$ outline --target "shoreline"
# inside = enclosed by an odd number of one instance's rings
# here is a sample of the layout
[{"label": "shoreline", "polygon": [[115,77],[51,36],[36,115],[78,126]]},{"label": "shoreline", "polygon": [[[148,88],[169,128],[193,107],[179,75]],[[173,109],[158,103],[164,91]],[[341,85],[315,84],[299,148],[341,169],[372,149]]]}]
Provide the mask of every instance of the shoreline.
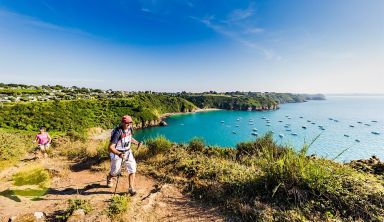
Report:
[{"label": "shoreline", "polygon": [[211,108],[206,108],[202,109],[197,109],[193,111],[189,112],[179,112],[167,113],[161,114],[159,118],[160,118],[161,122],[162,121],[168,117],[175,115],[181,115],[197,113],[203,112],[218,111],[223,110],[225,109]]}]

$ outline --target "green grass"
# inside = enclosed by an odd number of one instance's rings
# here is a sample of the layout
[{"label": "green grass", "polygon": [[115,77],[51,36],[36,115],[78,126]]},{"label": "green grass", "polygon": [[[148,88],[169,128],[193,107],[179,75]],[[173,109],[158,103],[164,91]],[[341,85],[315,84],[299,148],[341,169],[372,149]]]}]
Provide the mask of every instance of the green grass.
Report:
[{"label": "green grass", "polygon": [[[306,220],[315,221],[321,221],[333,219],[342,220],[382,221],[384,217],[384,192],[383,181],[369,174],[358,172],[346,165],[320,158],[312,158],[307,156],[309,145],[304,146],[300,151],[296,152],[293,148],[281,146],[274,142],[270,133],[254,141],[239,144],[237,149],[229,149],[206,147],[202,149],[199,142],[199,149],[195,148],[196,140],[192,141],[189,145],[175,145],[166,152],[160,152],[153,155],[145,155],[146,149],[136,154],[145,166],[141,167],[145,172],[162,180],[183,184],[186,191],[190,193],[197,198],[220,205],[239,216],[243,221],[266,221],[270,220],[285,221],[289,220],[298,221]],[[150,146],[156,146],[157,139]]]},{"label": "green grass", "polygon": [[21,201],[17,196],[26,196],[36,198],[44,195],[47,191],[50,185],[50,177],[48,171],[40,165],[35,165],[33,166],[29,166],[24,168],[13,174],[12,179],[14,187],[5,191],[1,192],[0,195],[7,197],[16,201]]},{"label": "green grass", "polygon": [[34,139],[35,133],[18,130],[9,130],[0,128],[0,170],[13,165],[27,152],[32,150],[36,146],[32,142]]}]

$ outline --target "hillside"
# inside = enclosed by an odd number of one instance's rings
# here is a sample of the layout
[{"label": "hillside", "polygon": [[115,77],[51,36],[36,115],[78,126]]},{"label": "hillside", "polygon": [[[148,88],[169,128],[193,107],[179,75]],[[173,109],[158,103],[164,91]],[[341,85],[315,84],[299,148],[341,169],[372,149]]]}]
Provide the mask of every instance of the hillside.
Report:
[{"label": "hillside", "polygon": [[[118,191],[120,195],[113,197],[113,189],[105,188],[105,176],[109,168],[106,147],[109,133],[98,129],[89,130],[87,140],[78,140],[64,136],[55,136],[52,152],[49,159],[34,160],[33,155],[19,156],[14,168],[9,164],[0,172],[0,203],[1,207],[0,216],[7,220],[7,217],[42,211],[53,221],[68,217],[78,208],[86,210],[86,221],[164,221],[269,221],[382,221],[384,217],[384,183],[381,171],[367,172],[360,170],[362,164],[342,164],[319,158],[306,156],[307,145],[298,153],[290,147],[280,146],[273,141],[270,133],[254,141],[237,144],[237,149],[205,146],[201,139],[193,139],[187,144],[174,144],[162,137],[146,141],[146,145],[138,149],[134,146],[134,153],[139,165],[139,173],[137,183],[138,195],[133,197],[124,197],[126,175],[121,179]],[[13,137],[15,147],[19,145],[18,153],[29,152],[32,147],[24,143],[19,137]],[[2,138],[7,138],[18,132],[1,130]],[[25,135],[24,140],[32,139],[32,135]],[[375,164],[381,164],[380,160],[375,159]]]}]

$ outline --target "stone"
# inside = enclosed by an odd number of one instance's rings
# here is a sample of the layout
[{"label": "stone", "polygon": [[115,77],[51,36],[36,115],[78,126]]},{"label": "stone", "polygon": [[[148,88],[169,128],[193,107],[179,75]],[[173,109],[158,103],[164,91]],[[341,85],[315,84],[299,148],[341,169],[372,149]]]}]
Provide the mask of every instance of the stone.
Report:
[{"label": "stone", "polygon": [[45,220],[45,214],[42,212],[36,212],[35,211],[34,216],[36,220],[36,222],[46,221]]},{"label": "stone", "polygon": [[82,209],[76,209],[78,210],[73,211],[72,215],[68,218],[67,222],[80,222],[85,221],[85,211]]}]

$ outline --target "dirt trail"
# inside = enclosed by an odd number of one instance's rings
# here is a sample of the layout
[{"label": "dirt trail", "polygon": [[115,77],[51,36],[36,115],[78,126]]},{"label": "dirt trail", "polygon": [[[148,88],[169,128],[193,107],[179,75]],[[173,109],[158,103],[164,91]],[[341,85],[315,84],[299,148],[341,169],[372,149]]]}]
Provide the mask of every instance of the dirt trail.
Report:
[{"label": "dirt trail", "polygon": [[[51,185],[46,194],[37,200],[33,200],[29,197],[25,197],[8,195],[0,195],[0,221],[8,221],[9,217],[27,213],[32,213],[38,211],[44,212],[48,217],[50,221],[56,221],[55,216],[63,212],[67,207],[67,200],[76,198],[90,200],[92,206],[94,210],[86,216],[86,221],[111,221],[104,212],[108,205],[110,198],[112,197],[114,188],[109,188],[105,186],[105,178],[108,167],[106,161],[104,170],[95,172],[88,169],[74,171],[72,166],[78,163],[68,161],[64,159],[47,159],[20,162],[18,166],[9,168],[0,172],[0,193],[5,193],[6,190],[12,188],[11,176],[20,168],[31,165],[41,164],[50,171],[51,178]],[[173,185],[169,184],[161,184],[157,181],[141,174],[137,174],[136,181],[136,188],[138,193],[132,197],[128,212],[119,219],[123,221],[228,221],[228,219],[224,218],[218,209],[208,207],[189,198],[181,193],[180,189]],[[121,195],[127,191],[127,177],[126,172],[120,179],[117,193]]]}]

